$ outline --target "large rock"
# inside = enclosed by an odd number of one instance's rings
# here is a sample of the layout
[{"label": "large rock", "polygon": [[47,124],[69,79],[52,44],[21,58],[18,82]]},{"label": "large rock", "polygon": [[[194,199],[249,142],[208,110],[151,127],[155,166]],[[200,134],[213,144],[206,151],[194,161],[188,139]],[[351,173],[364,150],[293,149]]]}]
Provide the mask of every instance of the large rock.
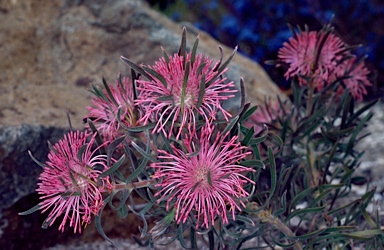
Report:
[{"label": "large rock", "polygon": [[[161,14],[149,8],[146,3],[136,0],[111,0],[107,1],[75,0],[36,1],[2,0],[0,10],[0,67],[2,71],[0,75],[0,125],[18,125],[22,123],[67,127],[66,108],[70,111],[74,126],[78,128],[82,126],[81,119],[86,113],[85,106],[89,105],[90,94],[87,89],[92,84],[99,84],[103,76],[110,82],[114,82],[119,72],[130,73],[129,68],[118,58],[122,55],[137,63],[151,64],[162,56],[161,45],[170,53],[176,52],[180,43],[183,24],[176,24]],[[241,75],[245,79],[248,101],[261,102],[267,96],[274,96],[280,94],[279,90],[259,65],[237,53],[227,76],[238,83]],[[188,39],[190,47],[196,36],[200,33],[200,51],[216,58],[220,55],[218,48],[219,43],[204,32],[189,28]],[[225,59],[231,54],[232,48],[223,47]]]},{"label": "large rock", "polygon": [[[150,9],[146,3],[138,0],[65,0],[41,1],[25,0],[0,0],[0,128],[0,198],[0,246],[5,249],[36,249],[49,246],[55,243],[84,242],[92,242],[96,239],[102,240],[92,225],[81,235],[73,236],[71,229],[63,234],[57,232],[57,225],[46,231],[39,228],[46,215],[41,216],[38,212],[24,217],[18,216],[18,212],[31,208],[38,202],[38,197],[34,192],[38,175],[41,170],[28,156],[27,150],[31,150],[37,159],[44,161],[47,154],[46,140],[55,141],[68,129],[66,113],[68,108],[74,128],[82,128],[82,117],[87,114],[85,107],[90,104],[91,93],[87,90],[91,84],[99,84],[104,76],[108,82],[114,82],[118,73],[129,74],[129,69],[120,59],[121,54],[137,63],[153,64],[162,54],[161,45],[170,53],[175,53],[179,47],[183,25],[188,25],[188,48],[200,33],[200,51],[218,59],[220,54],[218,48],[219,43],[206,34],[191,27],[187,24],[176,24],[157,12]],[[256,103],[262,102],[265,97],[282,95],[261,67],[237,53],[227,73],[228,78],[238,83],[241,76],[245,78],[247,99]],[[137,229],[139,221],[132,221],[132,217],[118,222],[110,222],[105,225],[107,234],[112,237],[126,238]],[[222,45],[225,59],[232,53],[232,49]],[[111,218],[118,217],[111,214]]]}]

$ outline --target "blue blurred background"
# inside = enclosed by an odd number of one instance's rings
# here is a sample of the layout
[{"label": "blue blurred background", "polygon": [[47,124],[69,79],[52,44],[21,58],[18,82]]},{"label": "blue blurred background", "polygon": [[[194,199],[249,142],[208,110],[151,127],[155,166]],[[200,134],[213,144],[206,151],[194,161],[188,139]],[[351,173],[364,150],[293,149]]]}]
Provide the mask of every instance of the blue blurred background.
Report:
[{"label": "blue blurred background", "polygon": [[227,46],[232,47],[239,45],[239,51],[259,63],[279,86],[283,90],[289,89],[289,84],[283,77],[283,69],[267,65],[263,62],[277,59],[277,51],[292,34],[287,24],[304,28],[306,24],[310,30],[319,30],[325,24],[331,23],[335,29],[335,33],[350,45],[360,44],[364,46],[354,52],[358,55],[367,54],[366,64],[371,72],[370,78],[373,85],[369,90],[366,100],[382,96],[384,92],[384,49],[380,49],[384,46],[384,0],[265,0],[165,0],[161,1],[147,0],[150,4],[176,21],[189,21],[200,29],[205,31]]}]

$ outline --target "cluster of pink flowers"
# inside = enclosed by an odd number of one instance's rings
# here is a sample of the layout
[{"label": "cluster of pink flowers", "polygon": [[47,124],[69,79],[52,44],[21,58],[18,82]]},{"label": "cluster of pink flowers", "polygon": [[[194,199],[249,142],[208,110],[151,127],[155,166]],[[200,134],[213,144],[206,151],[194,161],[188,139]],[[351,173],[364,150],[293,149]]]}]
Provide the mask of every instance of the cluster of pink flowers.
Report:
[{"label": "cluster of pink flowers", "polygon": [[[145,171],[155,171],[152,176],[153,186],[159,204],[165,203],[165,210],[174,212],[176,224],[190,222],[198,229],[209,229],[219,218],[224,224],[229,222],[229,212],[235,220],[235,213],[242,210],[250,195],[246,185],[255,185],[255,181],[245,175],[255,172],[254,168],[241,165],[242,161],[251,156],[251,151],[240,142],[240,138],[229,133],[220,132],[220,123],[230,121],[232,115],[222,107],[222,102],[234,97],[234,83],[225,78],[227,62],[220,66],[221,60],[217,63],[203,54],[197,54],[195,49],[188,54],[182,46],[179,53],[169,56],[165,53],[154,65],[139,66],[127,63],[140,73],[132,79],[125,77],[119,77],[115,84],[104,83],[105,90],[95,87],[91,90],[95,95],[88,109],[86,132],[71,132],[52,147],[39,182],[37,192],[43,196],[38,208],[44,212],[51,209],[46,222],[51,226],[60,216],[64,216],[58,230],[64,230],[66,222],[77,231],[81,232],[81,225],[90,223],[91,216],[99,213],[104,204],[102,193],[113,190],[116,186],[106,174],[99,176],[117,162],[111,154],[103,153],[108,145],[116,149],[115,141],[124,143],[126,148],[115,153],[125,153],[128,147],[139,149],[136,139],[148,143],[151,135],[141,138],[139,133],[146,129],[157,135],[162,135],[162,140],[167,140],[167,147],[159,149],[155,143],[149,147],[150,153],[137,152],[153,161]],[[371,85],[366,76],[370,73],[362,63],[357,64],[342,40],[330,32],[324,30],[298,33],[279,50],[280,65],[287,64],[286,78],[298,76],[300,85],[312,84],[318,91],[340,79],[356,100],[361,100],[366,91],[365,87]],[[253,122],[268,123],[282,113],[276,103],[271,105],[268,113],[266,108],[260,108],[253,118]],[[132,127],[137,132],[134,137],[127,131]],[[100,134],[104,142],[96,140]],[[99,131],[89,132],[95,128]]]},{"label": "cluster of pink flowers", "polygon": [[[47,218],[48,225],[52,225],[59,216],[64,216],[59,228],[63,231],[67,220],[75,232],[81,232],[81,224],[88,224],[92,215],[97,215],[103,206],[102,193],[116,188],[118,184],[113,182],[107,177],[100,178],[100,174],[111,168],[111,164],[118,162],[110,155],[98,153],[99,149],[112,145],[117,138],[126,137],[122,141],[128,148],[138,140],[148,140],[140,137],[140,131],[133,136],[126,129],[144,127],[151,130],[152,134],[161,134],[168,140],[172,151],[158,150],[154,144],[150,147],[157,156],[157,161],[149,165],[156,171],[152,177],[154,182],[155,194],[159,202],[166,200],[166,210],[176,209],[176,223],[185,223],[189,218],[196,221],[196,228],[209,228],[219,217],[224,223],[228,223],[228,210],[235,219],[235,213],[244,207],[249,194],[244,188],[247,183],[254,185],[254,181],[245,176],[248,172],[255,172],[254,168],[244,167],[239,163],[252,153],[239,142],[238,136],[230,137],[229,133],[221,134],[215,124],[219,116],[227,123],[233,116],[222,107],[222,102],[233,97],[236,90],[233,82],[227,80],[224,75],[228,68],[221,65],[221,60],[216,63],[208,57],[194,52],[175,54],[171,56],[166,55],[150,66],[136,66],[140,73],[133,79],[126,77],[119,77],[115,84],[107,84],[104,80],[104,89],[92,87],[93,94],[92,105],[87,107],[88,113],[84,120],[88,122],[85,126],[86,132],[71,132],[53,146],[42,174],[37,192],[42,195],[39,209],[43,212],[52,209]],[[104,142],[95,141],[99,133]],[[96,127],[98,133],[88,132]],[[114,153],[124,153],[123,149]]]},{"label": "cluster of pink flowers", "polygon": [[366,93],[366,86],[372,86],[368,78],[369,71],[362,61],[356,66],[356,56],[352,54],[349,48],[340,38],[333,34],[329,27],[327,27],[319,31],[305,31],[295,32],[293,37],[288,40],[290,41],[284,43],[282,48],[278,52],[278,56],[281,62],[276,66],[281,66],[287,64],[288,68],[285,74],[286,78],[298,77],[298,80],[301,85],[313,84],[314,88],[320,91],[326,86],[334,83],[338,80],[342,81],[344,85],[350,92],[355,99],[361,101]]}]

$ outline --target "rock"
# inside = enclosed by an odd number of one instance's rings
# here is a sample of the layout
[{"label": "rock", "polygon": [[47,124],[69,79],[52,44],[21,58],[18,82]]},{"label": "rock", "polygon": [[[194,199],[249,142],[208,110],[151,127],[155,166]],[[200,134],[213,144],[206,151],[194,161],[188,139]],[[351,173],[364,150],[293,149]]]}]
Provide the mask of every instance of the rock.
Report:
[{"label": "rock", "polygon": [[[0,78],[0,125],[18,125],[22,123],[61,127],[67,127],[66,109],[69,109],[74,127],[79,129],[82,125],[82,118],[86,113],[85,107],[90,104],[91,93],[87,90],[91,84],[100,84],[103,76],[110,82],[114,82],[119,73],[128,74],[131,70],[118,58],[122,55],[137,63],[151,64],[162,56],[161,45],[169,53],[176,52],[180,43],[183,24],[174,23],[160,13],[150,9],[145,2],[136,0],[121,0],[93,1],[89,0],[41,1],[3,0],[0,9],[0,42],[1,54],[0,67],[2,71]],[[283,95],[260,66],[238,53],[230,65],[229,78],[238,83],[240,76],[244,77],[248,101],[261,102],[268,96]],[[219,59],[218,42],[204,32],[188,27],[188,39],[190,48],[196,37],[200,33],[200,51]],[[223,46],[224,58],[229,57],[233,49]]]},{"label": "rock", "polygon": [[16,214],[23,211],[21,209],[27,210],[38,203],[37,199],[32,203],[28,203],[29,199],[23,201],[24,205],[14,207],[18,202],[31,194],[35,193],[36,185],[38,176],[42,170],[28,155],[28,150],[30,150],[36,158],[44,162],[48,153],[47,139],[53,143],[57,141],[65,133],[65,129],[49,127],[25,125],[12,127],[4,127],[0,128],[0,193],[1,200],[0,207],[0,244],[5,249],[16,249],[16,245],[19,240],[23,239],[22,235],[29,237],[32,232],[24,232],[34,227],[31,223],[36,223],[38,228],[44,220],[36,221],[36,216],[28,218],[22,218]]}]

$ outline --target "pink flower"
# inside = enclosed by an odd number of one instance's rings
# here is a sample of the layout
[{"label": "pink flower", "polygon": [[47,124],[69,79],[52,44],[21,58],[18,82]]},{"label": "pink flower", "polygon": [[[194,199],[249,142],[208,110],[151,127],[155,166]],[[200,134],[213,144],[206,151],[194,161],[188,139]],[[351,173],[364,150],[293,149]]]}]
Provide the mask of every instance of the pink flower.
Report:
[{"label": "pink flower", "polygon": [[121,83],[120,85],[117,80],[115,86],[110,84],[108,86],[110,90],[110,94],[104,89],[101,96],[96,93],[96,96],[92,99],[93,107],[89,106],[87,108],[89,113],[86,118],[93,120],[97,129],[107,141],[111,141],[124,134],[120,129],[120,125],[118,121],[118,110],[120,107],[120,117],[122,124],[128,127],[133,127],[137,125],[137,118],[134,112],[134,96],[132,84],[130,79],[126,77],[122,77]]},{"label": "pink flower", "polygon": [[355,100],[362,101],[363,95],[367,94],[366,86],[372,86],[371,82],[368,80],[369,70],[365,66],[364,62],[360,62],[357,66],[356,63],[356,57],[352,57],[352,58],[342,63],[339,67],[340,69],[336,72],[338,77],[347,77],[342,80],[345,86],[350,92]]},{"label": "pink flower", "polygon": [[41,196],[42,201],[38,204],[43,213],[52,208],[46,220],[47,225],[51,226],[60,215],[64,215],[63,219],[58,229],[64,231],[65,224],[69,219],[69,226],[74,228],[74,232],[81,231],[81,225],[90,223],[91,214],[97,214],[103,205],[102,193],[104,189],[104,184],[108,183],[108,178],[98,178],[102,170],[108,169],[107,162],[107,157],[104,155],[95,155],[99,148],[94,146],[95,136],[94,134],[88,144],[86,141],[89,134],[76,131],[65,135],[63,139],[56,143],[48,155],[48,160],[45,165],[44,169],[40,176],[37,191]]},{"label": "pink flower", "polygon": [[243,187],[244,184],[249,183],[256,184],[252,180],[244,176],[247,172],[255,172],[254,169],[242,166],[237,164],[247,156],[251,152],[243,152],[247,149],[237,141],[238,137],[233,137],[226,141],[228,134],[222,135],[218,133],[214,137],[213,132],[214,128],[207,124],[201,130],[200,139],[196,138],[200,144],[188,143],[195,141],[190,138],[183,140],[186,147],[186,152],[178,148],[173,146],[173,152],[159,150],[158,162],[152,163],[151,166],[157,170],[152,178],[161,180],[156,186],[161,188],[155,195],[160,197],[158,202],[166,201],[166,209],[169,210],[170,206],[175,207],[175,219],[177,223],[184,223],[190,217],[196,220],[196,228],[202,227],[209,228],[214,222],[217,217],[221,218],[224,223],[228,223],[227,213],[227,209],[232,212],[233,219],[235,216],[235,210],[241,211],[241,206],[245,206],[244,202],[249,194]]},{"label": "pink flower", "polygon": [[[295,33],[295,36],[289,39],[289,42],[285,42],[282,47],[278,52],[278,56],[282,63],[288,63],[288,69],[284,76],[287,78],[293,77],[301,75],[313,79],[316,88],[320,91],[329,80],[329,78],[336,66],[345,54],[346,45],[342,40],[333,34],[323,30],[319,32],[315,31],[304,31],[299,33]],[[299,77],[299,83],[303,85],[307,84],[307,80]],[[281,64],[277,64],[277,66],[281,66]]]},{"label": "pink flower", "polygon": [[[228,70],[226,69],[219,74],[211,67],[213,61],[206,57],[200,54],[196,55],[194,61],[191,60],[191,53],[188,53],[185,59],[177,54],[166,59],[164,57],[157,61],[154,66],[148,67],[163,77],[164,82],[150,72],[147,73],[153,77],[154,81],[138,80],[137,79],[139,94],[136,104],[141,105],[144,110],[144,116],[138,121],[146,123],[150,120],[157,122],[153,132],[162,132],[169,138],[173,133],[173,127],[180,127],[175,138],[179,138],[184,128],[191,134],[195,133],[196,122],[199,118],[195,115],[201,115],[205,121],[215,119],[217,111],[221,111],[227,121],[231,115],[222,108],[221,102],[235,96],[232,94],[238,90],[229,88],[234,86],[233,82],[226,82],[226,78],[221,75]],[[200,91],[204,91],[201,103],[199,103],[199,95]],[[200,89],[202,80],[205,84],[203,84],[204,90]],[[188,79],[184,88],[184,79]],[[210,85],[206,84],[212,80]],[[170,127],[166,125],[170,123]]]},{"label": "pink flower", "polygon": [[268,102],[262,105],[259,105],[256,111],[246,120],[245,124],[247,127],[254,126],[254,128],[255,134],[259,134],[263,129],[263,124],[270,124],[278,118],[278,117],[283,115],[283,111],[279,104],[280,103],[276,100],[273,101],[269,100]]}]

